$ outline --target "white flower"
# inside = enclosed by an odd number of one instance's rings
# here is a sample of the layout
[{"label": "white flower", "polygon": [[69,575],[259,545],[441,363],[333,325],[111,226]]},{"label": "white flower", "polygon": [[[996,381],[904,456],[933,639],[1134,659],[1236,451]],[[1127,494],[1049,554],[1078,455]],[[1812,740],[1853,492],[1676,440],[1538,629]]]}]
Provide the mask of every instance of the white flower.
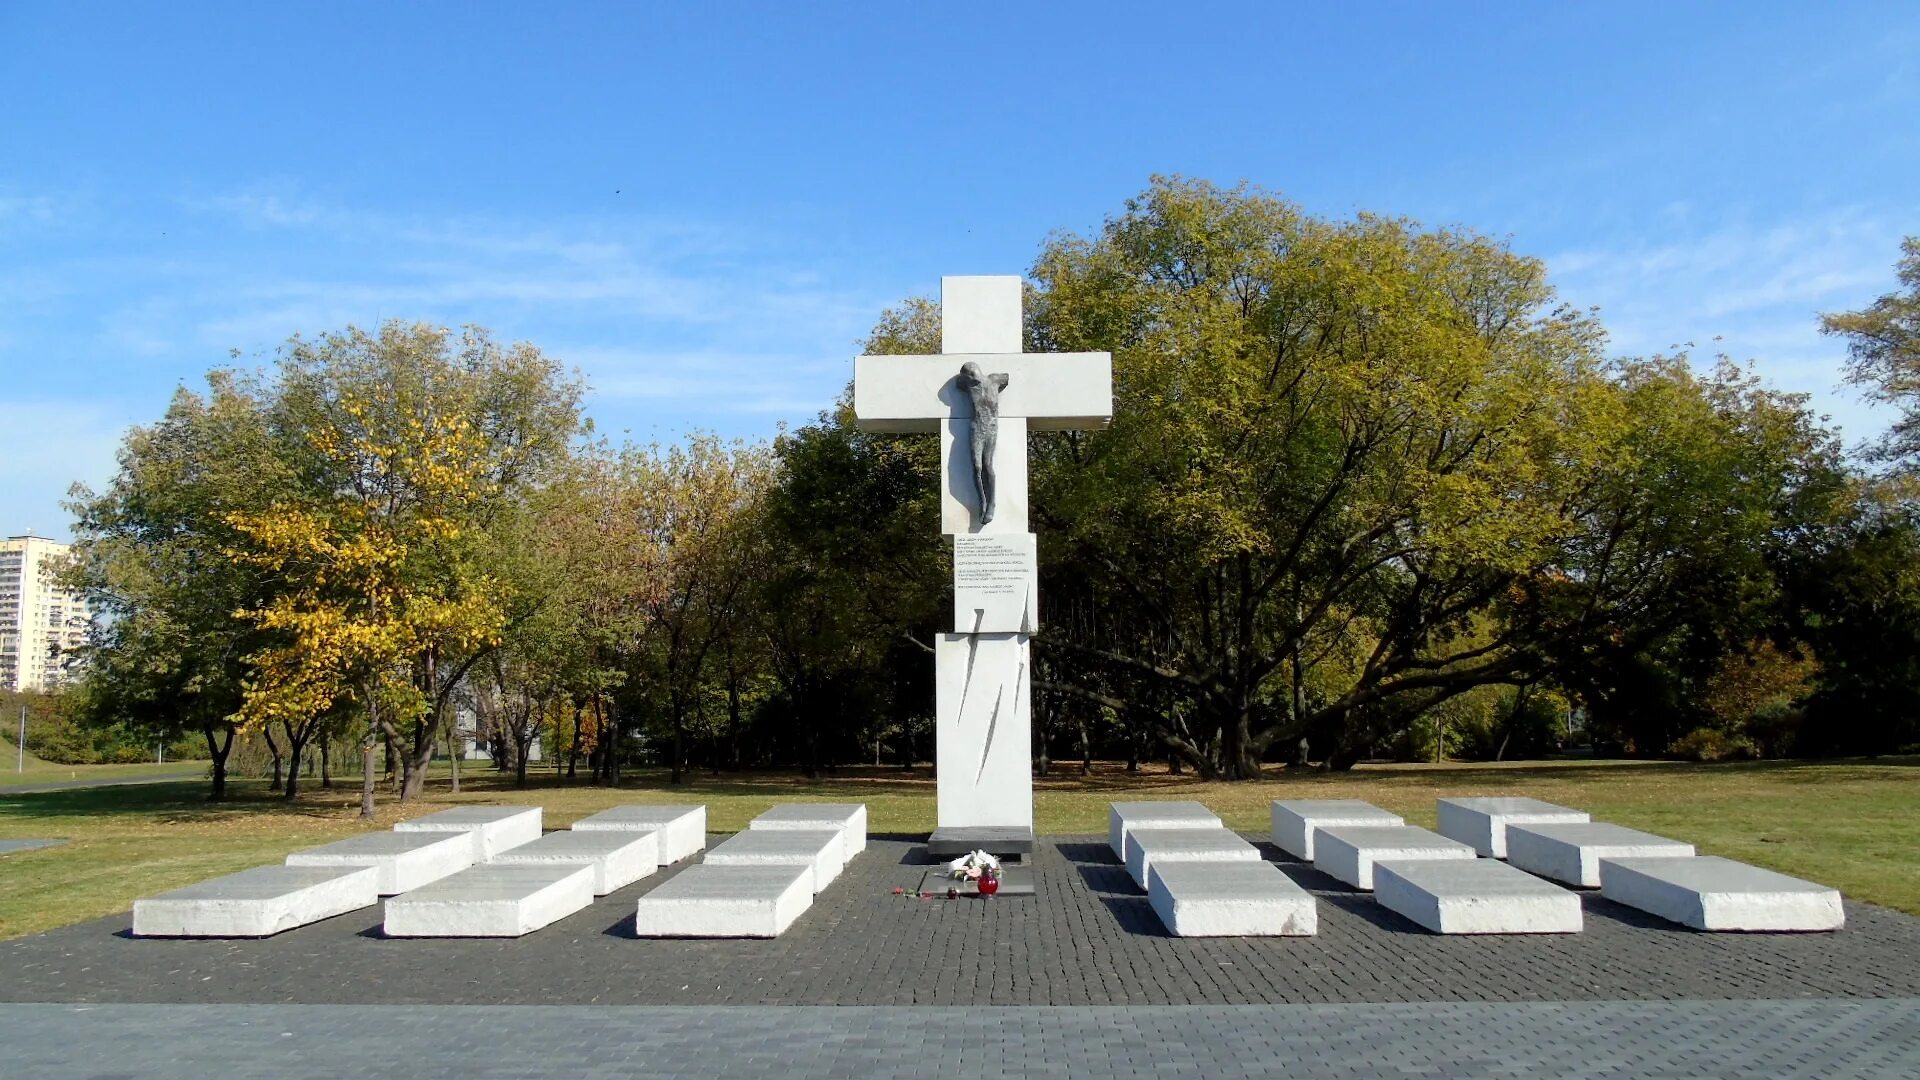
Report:
[{"label": "white flower", "polygon": [[1000,861],[994,856],[984,851],[977,850],[954,860],[947,865],[950,873],[956,878],[977,878],[985,871],[990,869],[997,874],[1001,866]]}]

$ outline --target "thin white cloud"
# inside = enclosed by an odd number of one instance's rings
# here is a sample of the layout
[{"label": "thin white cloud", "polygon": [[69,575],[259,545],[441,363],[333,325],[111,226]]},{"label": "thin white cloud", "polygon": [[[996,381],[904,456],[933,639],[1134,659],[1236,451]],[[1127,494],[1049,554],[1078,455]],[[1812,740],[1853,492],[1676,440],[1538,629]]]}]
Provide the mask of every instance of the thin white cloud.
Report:
[{"label": "thin white cloud", "polygon": [[1685,348],[1704,363],[1720,352],[1754,364],[1755,370],[1779,388],[1809,395],[1815,409],[1833,417],[1851,439],[1869,435],[1886,421],[1842,383],[1843,343],[1818,333],[1819,313],[1859,307],[1894,286],[1893,269],[1903,231],[1914,231],[1916,218],[1873,208],[1849,207],[1764,226],[1729,220],[1701,229],[1699,209],[1688,207],[1669,216],[1665,236],[1548,255],[1547,264],[1564,300],[1579,306],[1598,306],[1615,355],[1642,355]]}]

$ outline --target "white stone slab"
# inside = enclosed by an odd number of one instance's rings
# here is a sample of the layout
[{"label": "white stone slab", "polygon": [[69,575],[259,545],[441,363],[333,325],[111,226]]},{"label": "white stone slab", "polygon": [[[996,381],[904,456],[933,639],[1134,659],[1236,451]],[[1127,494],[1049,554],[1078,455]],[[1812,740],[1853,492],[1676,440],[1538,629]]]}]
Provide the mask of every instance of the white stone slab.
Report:
[{"label": "white stone slab", "polygon": [[473,866],[478,859],[478,838],[471,832],[386,832],[368,833],[291,854],[286,859],[287,866],[370,866],[377,870],[379,894],[390,895],[409,891]]},{"label": "white stone slab", "polygon": [[1027,634],[942,634],[936,636],[936,693],[937,825],[944,830],[990,826],[1033,828],[1030,696],[1030,654]]},{"label": "white stone slab", "polygon": [[1126,848],[1125,835],[1133,828],[1221,828],[1222,821],[1201,803],[1190,800],[1115,801],[1109,804],[1109,844],[1116,858],[1124,861]]},{"label": "white stone slab", "polygon": [[1609,899],[1696,929],[1715,931],[1824,931],[1841,929],[1845,920],[1840,892],[1831,888],[1720,857],[1691,857],[1602,859],[1600,863],[1601,893]]},{"label": "white stone slab", "polygon": [[942,277],[941,304],[941,353],[1020,353],[1023,347],[1023,281],[1018,275],[951,275]]},{"label": "white stone slab", "polygon": [[1507,857],[1505,831],[1508,825],[1575,823],[1589,821],[1588,813],[1534,799],[1522,797],[1460,797],[1437,799],[1437,831],[1443,835],[1472,845],[1479,855],[1497,858]]},{"label": "white stone slab", "polygon": [[954,633],[1013,632],[1032,634],[1038,629],[1037,606],[1037,549],[1035,535],[1025,531],[954,537]]},{"label": "white stone slab", "polygon": [[1270,807],[1272,842],[1282,850],[1303,861],[1312,862],[1315,856],[1314,836],[1317,829],[1330,826],[1397,826],[1405,824],[1403,818],[1361,800],[1345,799],[1312,799],[1308,800],[1273,800]]},{"label": "white stone slab", "polygon": [[1497,934],[1578,933],[1583,927],[1580,896],[1497,860],[1472,858],[1468,859],[1383,860],[1373,863],[1375,899],[1383,906],[1438,934]]},{"label": "white stone slab", "polygon": [[1152,867],[1161,862],[1261,862],[1258,849],[1231,831],[1223,828],[1149,828],[1133,827],[1128,830],[1124,842],[1124,861],[1131,877],[1142,889],[1146,888]]},{"label": "white stone slab", "polygon": [[750,830],[797,830],[834,829],[843,831],[843,850],[847,861],[867,848],[868,814],[866,804],[826,803],[777,804],[748,823]]},{"label": "white stone slab", "polygon": [[594,870],[581,864],[514,865],[493,863],[478,865],[386,901],[383,931],[393,937],[518,937],[585,909],[594,900]]},{"label": "white stone slab", "polygon": [[1555,880],[1580,887],[1597,888],[1600,884],[1599,861],[1604,858],[1661,857],[1684,857],[1696,854],[1693,845],[1603,822],[1571,822],[1554,824],[1507,825],[1505,833],[1508,860],[1514,867]]},{"label": "white stone slab", "polygon": [[634,932],[640,937],[755,938],[777,937],[813,903],[810,868],[799,864],[778,866],[714,865],[703,863],[686,868],[638,899]]},{"label": "white stone slab", "polygon": [[1313,897],[1272,864],[1263,861],[1187,862],[1161,860],[1151,866],[1147,888],[1149,903],[1174,936],[1311,936],[1317,932],[1317,909]]},{"label": "white stone slab", "polygon": [[499,852],[538,839],[542,833],[542,807],[470,806],[453,808],[395,824],[394,829],[399,832],[453,832],[468,831],[475,834],[480,859],[484,861]]},{"label": "white stone slab", "polygon": [[660,833],[605,830],[567,830],[548,833],[536,840],[497,854],[489,861],[494,864],[523,865],[585,865],[594,871],[594,894],[605,895],[654,873],[659,868],[658,845]]},{"label": "white stone slab", "polygon": [[1396,826],[1335,826],[1318,828],[1314,839],[1316,868],[1358,889],[1373,890],[1373,866],[1380,860],[1471,859],[1476,857],[1472,846],[1419,827],[1400,825]]},{"label": "white stone slab", "polygon": [[578,820],[570,827],[575,830],[593,831],[659,832],[659,863],[664,866],[689,858],[704,849],[706,840],[706,806],[702,805],[625,805],[613,807]]},{"label": "white stone slab", "polygon": [[972,406],[968,394],[954,383],[963,363],[977,362],[986,374],[1007,373],[1009,385],[998,394],[1002,429],[1008,418],[1025,418],[1029,430],[1100,429],[1110,421],[1112,406],[1111,356],[1107,353],[958,353],[935,355],[864,355],[856,358],[854,397],[857,428],[868,431],[927,433],[939,432],[947,419],[972,419]]},{"label": "white stone slab", "polygon": [[830,830],[748,829],[710,848],[703,860],[703,865],[720,866],[800,865],[809,868],[811,890],[816,894],[830,885],[845,864],[842,830]]},{"label": "white stone slab", "polygon": [[274,865],[253,868],[135,901],[133,908],[132,933],[137,936],[170,937],[265,937],[378,903],[378,871],[367,866],[311,867]]}]

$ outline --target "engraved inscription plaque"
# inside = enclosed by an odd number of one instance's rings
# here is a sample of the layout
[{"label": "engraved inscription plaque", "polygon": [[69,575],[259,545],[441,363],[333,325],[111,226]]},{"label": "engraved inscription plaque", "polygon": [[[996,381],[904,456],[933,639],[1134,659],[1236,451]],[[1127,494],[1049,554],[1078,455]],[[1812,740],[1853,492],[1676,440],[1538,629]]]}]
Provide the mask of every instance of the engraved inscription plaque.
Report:
[{"label": "engraved inscription plaque", "polygon": [[954,580],[955,596],[955,633],[1033,633],[1037,628],[1037,548],[1034,533],[991,533],[955,536]]}]

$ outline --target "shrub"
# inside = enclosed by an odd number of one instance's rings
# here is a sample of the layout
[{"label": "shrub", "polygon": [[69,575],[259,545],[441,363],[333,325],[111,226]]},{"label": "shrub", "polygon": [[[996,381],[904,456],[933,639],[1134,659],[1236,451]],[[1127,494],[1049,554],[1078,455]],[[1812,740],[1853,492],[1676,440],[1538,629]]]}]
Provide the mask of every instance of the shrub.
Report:
[{"label": "shrub", "polygon": [[1730,734],[1711,728],[1701,727],[1674,741],[1670,749],[1673,754],[1695,761],[1708,762],[1747,759],[1755,757],[1755,745],[1746,735]]}]

